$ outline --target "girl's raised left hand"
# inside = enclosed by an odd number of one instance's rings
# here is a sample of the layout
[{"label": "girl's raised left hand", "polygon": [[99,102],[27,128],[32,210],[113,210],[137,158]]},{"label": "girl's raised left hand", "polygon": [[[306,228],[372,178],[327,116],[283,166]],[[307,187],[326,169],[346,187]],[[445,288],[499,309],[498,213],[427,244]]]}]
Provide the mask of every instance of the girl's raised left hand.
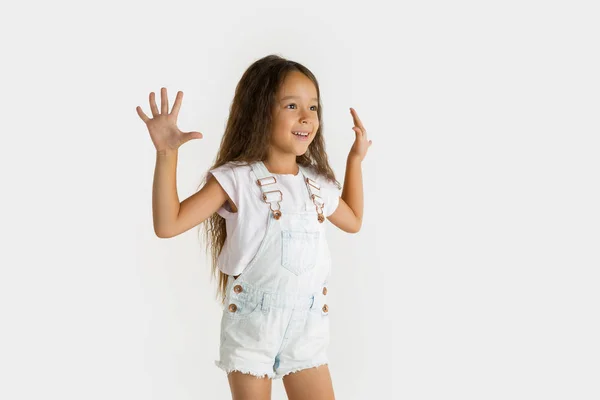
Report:
[{"label": "girl's raised left hand", "polygon": [[356,137],[355,141],[351,149],[348,157],[357,157],[361,162],[365,157],[367,152],[373,141],[367,139],[367,133],[355,110],[352,108],[350,108],[351,113],[355,125],[352,129],[355,131]]}]

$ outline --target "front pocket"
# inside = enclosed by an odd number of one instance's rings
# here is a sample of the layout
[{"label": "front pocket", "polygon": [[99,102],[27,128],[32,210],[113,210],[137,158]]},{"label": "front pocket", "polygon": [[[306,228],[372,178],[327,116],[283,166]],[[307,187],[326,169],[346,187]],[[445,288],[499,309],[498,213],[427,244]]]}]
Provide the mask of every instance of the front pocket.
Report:
[{"label": "front pocket", "polygon": [[290,231],[283,230],[282,233],[282,243],[281,262],[282,266],[298,276],[305,272],[314,268],[316,264],[318,247],[320,235],[319,231],[312,232]]},{"label": "front pocket", "polygon": [[[248,318],[261,309],[260,304],[262,303],[254,301],[252,302],[244,301],[234,296],[233,295],[230,299],[229,295],[226,300],[225,306],[223,311],[225,318],[239,320]],[[231,307],[233,305],[235,306],[233,311]]]}]

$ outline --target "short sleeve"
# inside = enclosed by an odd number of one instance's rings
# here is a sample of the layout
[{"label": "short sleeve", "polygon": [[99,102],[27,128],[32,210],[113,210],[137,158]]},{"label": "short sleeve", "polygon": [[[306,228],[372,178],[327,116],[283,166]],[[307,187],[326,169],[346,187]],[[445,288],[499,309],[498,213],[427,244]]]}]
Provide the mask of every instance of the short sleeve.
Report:
[{"label": "short sleeve", "polygon": [[325,203],[323,211],[325,217],[329,217],[330,215],[334,213],[338,206],[341,194],[341,189],[338,189],[337,184],[328,180],[327,178],[322,177],[318,180],[321,188],[320,191]]},{"label": "short sleeve", "polygon": [[[239,210],[239,193],[235,171],[235,169],[228,163],[208,171],[207,180],[209,174],[212,174],[231,199]],[[225,202],[221,208],[216,212],[221,216],[226,219],[232,215],[233,213],[228,202]]]}]

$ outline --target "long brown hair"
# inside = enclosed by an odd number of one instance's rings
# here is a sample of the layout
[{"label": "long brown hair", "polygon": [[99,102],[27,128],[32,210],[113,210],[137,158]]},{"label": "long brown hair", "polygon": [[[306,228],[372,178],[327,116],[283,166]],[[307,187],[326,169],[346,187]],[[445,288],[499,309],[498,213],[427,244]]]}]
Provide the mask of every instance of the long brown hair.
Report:
[{"label": "long brown hair", "polygon": [[[313,82],[316,88],[318,101],[317,111],[319,122],[319,127],[306,152],[295,160],[302,166],[312,167],[319,175],[323,175],[330,181],[341,187],[328,161],[323,134],[322,108],[318,81],[311,71],[300,63],[285,59],[277,55],[271,54],[256,61],[245,71],[236,87],[226,126],[215,161],[209,171],[232,161],[249,163],[267,158],[272,122],[272,113],[278,91],[288,73],[295,71],[301,72]],[[203,222],[205,229],[205,242],[207,253],[211,253],[212,277],[216,278],[218,274],[217,298],[224,300],[228,277],[218,267],[218,257],[223,247],[226,237],[225,219],[216,213]],[[208,175],[205,175],[199,189],[206,183]]]}]

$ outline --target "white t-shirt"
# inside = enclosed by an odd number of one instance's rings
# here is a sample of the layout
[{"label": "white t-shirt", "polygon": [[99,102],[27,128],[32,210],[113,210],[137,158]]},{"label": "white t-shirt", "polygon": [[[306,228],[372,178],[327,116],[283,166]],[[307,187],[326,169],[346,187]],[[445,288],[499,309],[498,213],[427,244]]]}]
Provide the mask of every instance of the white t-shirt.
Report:
[{"label": "white t-shirt", "polygon": [[[213,175],[235,204],[238,211],[234,213],[227,202],[216,212],[226,220],[226,228],[227,236],[222,250],[218,259],[218,268],[224,273],[230,275],[237,275],[241,273],[255,255],[266,232],[268,213],[272,212],[268,204],[262,200],[262,191],[256,182],[256,178],[250,166],[243,162],[230,162],[207,172]],[[302,174],[299,170],[297,175],[289,174],[273,174],[277,179],[277,184],[282,192],[281,210],[284,215],[286,210],[315,210],[315,206],[309,196]],[[330,216],[338,206],[341,193],[336,184],[328,181],[326,177],[316,174],[312,169],[314,178],[320,186],[320,195],[324,202],[323,213],[325,217]]]}]

